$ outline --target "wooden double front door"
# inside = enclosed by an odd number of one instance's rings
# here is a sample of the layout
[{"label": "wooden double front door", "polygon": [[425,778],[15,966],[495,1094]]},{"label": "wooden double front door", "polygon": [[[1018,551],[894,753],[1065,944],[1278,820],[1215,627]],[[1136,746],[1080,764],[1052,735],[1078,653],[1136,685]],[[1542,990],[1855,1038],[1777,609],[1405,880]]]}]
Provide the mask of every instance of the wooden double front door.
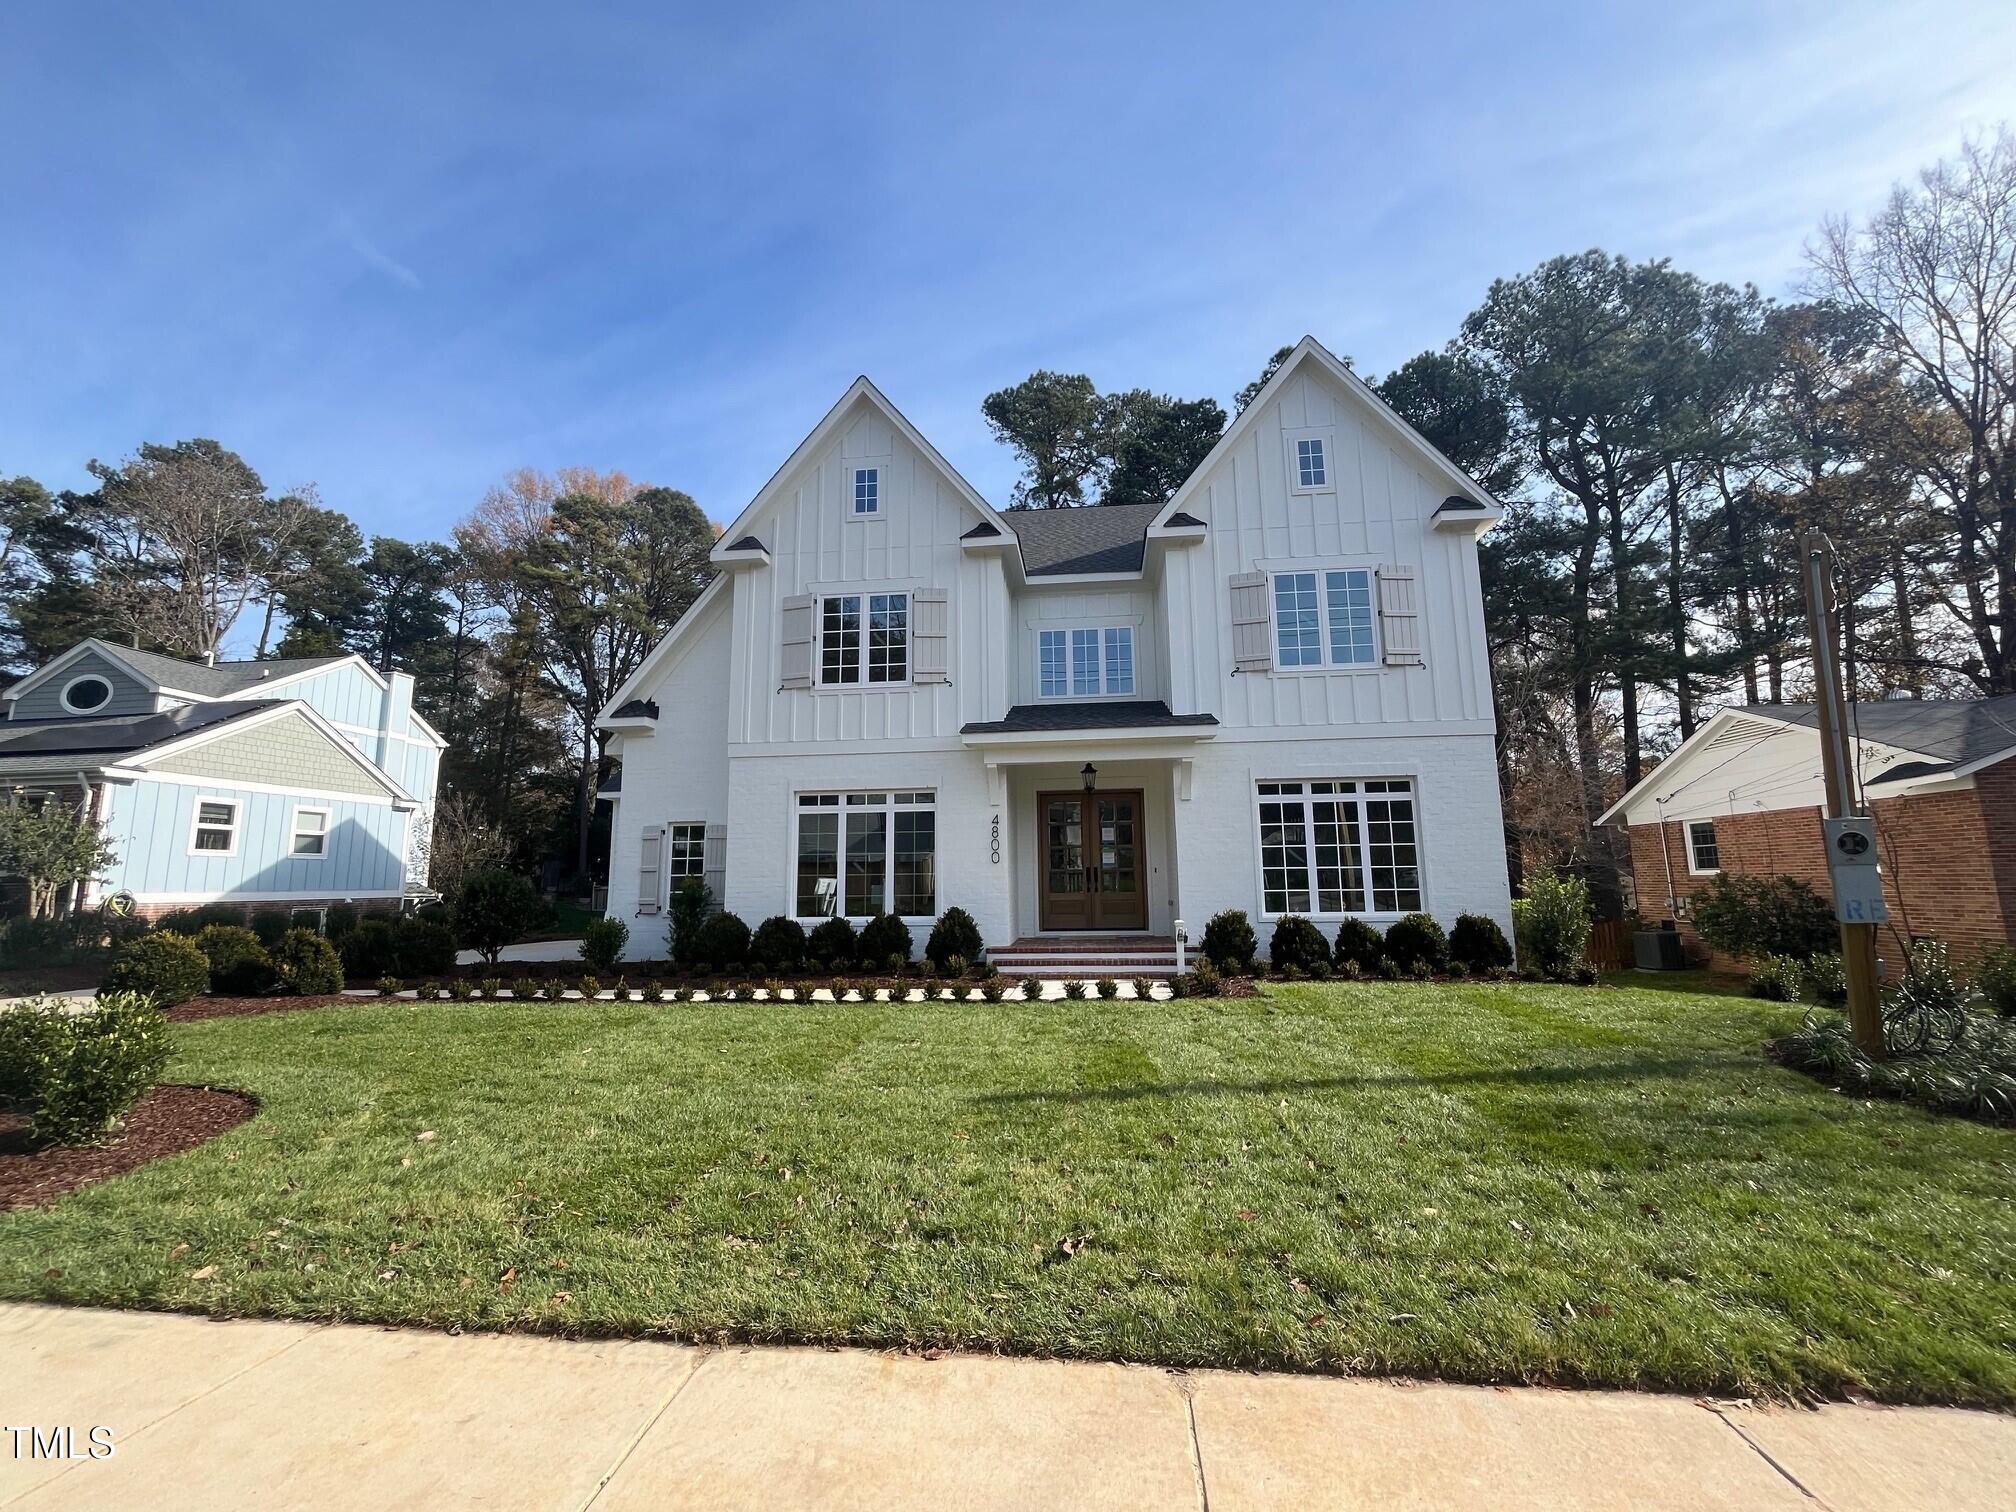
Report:
[{"label": "wooden double front door", "polygon": [[1139,791],[1038,793],[1039,923],[1044,930],[1137,930],[1147,928],[1145,840],[1143,829],[1143,794]]}]

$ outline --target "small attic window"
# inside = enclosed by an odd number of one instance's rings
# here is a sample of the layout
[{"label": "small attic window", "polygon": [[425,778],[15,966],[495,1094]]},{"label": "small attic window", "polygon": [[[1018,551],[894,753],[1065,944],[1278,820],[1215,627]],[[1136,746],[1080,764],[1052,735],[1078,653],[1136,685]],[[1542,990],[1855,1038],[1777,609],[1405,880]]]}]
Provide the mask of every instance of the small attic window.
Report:
[{"label": "small attic window", "polygon": [[1307,438],[1296,441],[1298,480],[1299,487],[1306,489],[1316,489],[1324,487],[1327,482],[1327,470],[1324,444],[1321,438]]},{"label": "small attic window", "polygon": [[85,674],[72,679],[61,690],[60,699],[62,706],[69,712],[81,714],[93,712],[105,706],[113,697],[113,690],[106,678],[93,674]]},{"label": "small attic window", "polygon": [[852,517],[865,517],[877,515],[880,511],[879,467],[857,467],[853,472]]}]

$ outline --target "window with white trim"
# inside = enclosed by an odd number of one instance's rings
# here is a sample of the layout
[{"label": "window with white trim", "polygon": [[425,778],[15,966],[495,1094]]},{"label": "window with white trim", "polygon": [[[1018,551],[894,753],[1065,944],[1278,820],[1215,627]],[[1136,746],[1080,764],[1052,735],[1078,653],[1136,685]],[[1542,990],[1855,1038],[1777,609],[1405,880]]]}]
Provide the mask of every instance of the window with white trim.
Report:
[{"label": "window with white trim", "polygon": [[113,696],[113,687],[107,679],[96,674],[87,673],[75,677],[63,686],[60,693],[60,703],[66,711],[79,714],[88,714],[101,709],[109,703]]},{"label": "window with white trim", "polygon": [[1128,696],[1135,692],[1134,633],[1131,625],[1039,630],[1038,635],[1038,691],[1041,698]]},{"label": "window with white trim", "polygon": [[1373,573],[1369,567],[1273,573],[1270,581],[1277,667],[1286,668],[1349,667],[1373,666],[1378,661],[1374,625]]},{"label": "window with white trim", "polygon": [[705,866],[705,824],[701,822],[678,822],[667,825],[665,848],[665,867],[667,875],[675,886],[686,879],[703,879]]},{"label": "window with white trim", "polygon": [[189,847],[192,855],[235,855],[239,808],[238,801],[206,798],[197,800]]},{"label": "window with white trim", "polygon": [[293,812],[289,854],[296,859],[319,859],[326,856],[330,814],[328,809],[297,807]]},{"label": "window with white trim", "polygon": [[1327,487],[1327,461],[1324,441],[1320,438],[1303,438],[1295,441],[1298,488],[1312,490]]},{"label": "window with white trim", "polygon": [[902,592],[823,596],[819,604],[819,681],[822,686],[905,683],[908,679],[908,595]]},{"label": "window with white trim", "polygon": [[879,467],[858,467],[853,470],[851,514],[856,517],[872,516],[880,513]]},{"label": "window with white trim", "polygon": [[1323,780],[1260,782],[1256,794],[1264,914],[1398,914],[1417,911],[1422,907],[1413,784],[1405,779]]},{"label": "window with white trim", "polygon": [[1686,830],[1689,871],[1698,875],[1720,872],[1719,847],[1714,820],[1700,820],[1688,823]]},{"label": "window with white trim", "polygon": [[919,919],[935,916],[935,793],[929,790],[799,794],[795,806],[793,906],[796,917],[809,919],[841,915],[861,922],[885,911]]}]

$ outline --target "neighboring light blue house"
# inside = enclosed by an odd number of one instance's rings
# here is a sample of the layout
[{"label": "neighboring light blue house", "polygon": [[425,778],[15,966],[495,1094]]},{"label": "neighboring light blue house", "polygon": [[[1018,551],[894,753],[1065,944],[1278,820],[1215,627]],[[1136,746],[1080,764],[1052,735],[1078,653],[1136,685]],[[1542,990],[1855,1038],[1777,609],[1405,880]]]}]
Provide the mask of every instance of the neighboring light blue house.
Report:
[{"label": "neighboring light blue house", "polygon": [[83,799],[102,824],[117,860],[70,902],[80,908],[118,897],[146,916],[214,901],[319,913],[334,901],[393,907],[410,894],[425,894],[434,799],[443,738],[413,710],[413,678],[405,673],[383,676],[357,655],[289,660],[199,663],[87,639],[0,693],[0,802]]}]

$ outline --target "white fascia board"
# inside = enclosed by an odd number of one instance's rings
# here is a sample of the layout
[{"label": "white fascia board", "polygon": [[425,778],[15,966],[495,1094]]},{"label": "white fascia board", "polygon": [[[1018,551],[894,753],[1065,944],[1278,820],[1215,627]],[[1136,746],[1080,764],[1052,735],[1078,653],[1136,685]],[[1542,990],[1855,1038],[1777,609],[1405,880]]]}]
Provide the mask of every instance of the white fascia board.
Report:
[{"label": "white fascia board", "polygon": [[[731,579],[727,574],[717,576],[672,627],[668,629],[631,675],[609,698],[604,710],[615,710],[633,698],[641,696],[638,690],[651,685],[673,653],[699,626],[712,606],[728,589]],[[618,728],[603,722],[612,715],[602,714],[597,717],[597,728]]]},{"label": "white fascia board", "polygon": [[1351,370],[1311,336],[1306,334],[1264,387],[1230,425],[1213,448],[1151,521],[1150,531],[1161,528],[1172,514],[1179,512],[1201,486],[1200,480],[1239,443],[1255,423],[1262,408],[1301,366],[1312,362],[1344,389],[1365,404],[1400,436],[1405,445],[1428,467],[1460,492],[1477,497],[1487,508],[1502,513],[1503,504],[1448,459]]},{"label": "white fascia board", "polygon": [[[967,504],[1012,540],[1014,535],[1000,515],[864,374],[857,378],[779,467],[751,501],[723,531],[719,540],[728,544],[750,532],[751,524],[776,497],[784,481],[801,462],[812,455],[831,437],[856,401],[864,399],[881,412],[896,430],[942,472]],[[717,546],[709,556],[723,566],[737,558],[723,546]]]},{"label": "white fascia board", "polygon": [[[1723,730],[1733,719],[1738,711],[1726,707],[1717,713],[1599,816],[1595,822],[1598,827],[1618,822],[1625,812],[1651,793],[1656,786],[1671,784],[1674,778],[1684,772],[1694,753]],[[1788,728],[1796,728],[1786,721],[1776,721]]]}]

